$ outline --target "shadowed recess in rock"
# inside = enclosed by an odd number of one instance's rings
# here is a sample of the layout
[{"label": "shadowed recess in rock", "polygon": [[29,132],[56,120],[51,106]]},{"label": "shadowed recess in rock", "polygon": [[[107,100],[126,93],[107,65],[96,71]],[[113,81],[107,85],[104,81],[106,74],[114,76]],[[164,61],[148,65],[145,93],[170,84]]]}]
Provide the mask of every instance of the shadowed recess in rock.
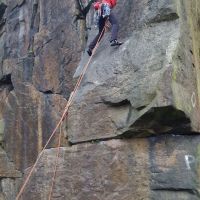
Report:
[{"label": "shadowed recess in rock", "polygon": [[1,78],[0,83],[0,87],[7,86],[9,86],[9,89],[10,91],[14,89],[11,79],[11,74],[7,74],[9,75],[5,75]]},{"label": "shadowed recess in rock", "polygon": [[0,2],[0,21],[1,21],[7,7],[7,5],[3,3]]},{"label": "shadowed recess in rock", "polygon": [[185,134],[191,132],[191,128],[190,119],[186,116],[184,112],[178,110],[171,106],[168,106],[164,107],[160,107],[152,108],[140,118],[132,125],[131,125],[129,130],[124,133],[123,132],[123,137],[141,137],[156,134],[168,133],[171,134]]}]

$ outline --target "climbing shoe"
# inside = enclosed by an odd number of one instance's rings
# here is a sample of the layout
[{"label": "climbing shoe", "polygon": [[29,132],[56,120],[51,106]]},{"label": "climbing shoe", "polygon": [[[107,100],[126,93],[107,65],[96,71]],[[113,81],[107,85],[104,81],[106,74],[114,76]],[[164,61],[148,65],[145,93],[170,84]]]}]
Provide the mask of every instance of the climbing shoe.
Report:
[{"label": "climbing shoe", "polygon": [[90,49],[88,49],[87,52],[90,57],[92,54],[92,50]]},{"label": "climbing shoe", "polygon": [[110,41],[111,46],[118,46],[123,44],[123,43],[116,40],[111,40],[113,41]]}]

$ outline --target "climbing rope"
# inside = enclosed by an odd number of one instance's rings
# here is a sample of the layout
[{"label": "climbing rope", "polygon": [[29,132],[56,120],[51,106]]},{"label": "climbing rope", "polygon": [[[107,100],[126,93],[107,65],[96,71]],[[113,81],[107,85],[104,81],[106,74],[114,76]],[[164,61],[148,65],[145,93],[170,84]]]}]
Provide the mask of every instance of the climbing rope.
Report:
[{"label": "climbing rope", "polygon": [[[54,169],[54,174],[52,180],[51,186],[49,194],[49,196],[48,200],[51,200],[52,195],[53,191],[53,188],[55,183],[57,171],[57,168],[60,155],[61,140],[62,134],[62,125],[63,121],[60,126],[60,130],[58,142],[57,151],[55,164]],[[71,94],[69,99],[68,102],[71,102],[71,98],[72,96]]]},{"label": "climbing rope", "polygon": [[60,131],[58,141],[58,143],[56,157],[55,163],[53,176],[50,190],[49,195],[49,196],[48,200],[51,200],[52,195],[53,191],[53,189],[55,182],[57,171],[58,165],[60,154],[61,141],[62,133],[62,122],[60,126]]},{"label": "climbing rope", "polygon": [[[60,119],[52,133],[49,138],[47,142],[41,151],[34,164],[31,169],[22,186],[16,198],[16,200],[20,200],[19,199],[23,193],[34,171],[46,148],[55,134],[59,127],[61,127],[63,121],[67,115],[69,108],[73,103],[75,96],[77,93],[79,87],[91,61],[100,43],[100,41],[103,35],[105,30],[105,25],[99,37],[94,49],[93,48],[92,54],[89,59],[82,71],[80,76],[78,80],[72,93],[71,94],[63,113]],[[53,175],[51,187],[48,200],[51,200],[54,184],[56,178],[57,168],[59,158],[61,142],[62,131],[60,131],[58,144],[57,149],[56,159],[54,169],[54,173]],[[106,24],[107,20],[105,23]]]}]

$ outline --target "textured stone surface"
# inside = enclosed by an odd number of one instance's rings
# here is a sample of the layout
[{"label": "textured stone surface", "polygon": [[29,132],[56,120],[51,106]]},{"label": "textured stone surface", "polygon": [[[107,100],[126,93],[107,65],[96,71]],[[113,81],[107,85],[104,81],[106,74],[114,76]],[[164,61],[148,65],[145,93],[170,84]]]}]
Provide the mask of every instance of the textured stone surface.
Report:
[{"label": "textured stone surface", "polygon": [[[162,1],[138,2],[133,2],[134,11],[127,23],[121,22],[122,30],[124,32],[124,26],[127,27],[126,37],[121,33],[124,43],[120,48],[112,48],[108,47],[108,36],[104,38],[90,66],[77,96],[75,102],[70,110],[68,125],[69,140],[73,143],[84,141],[88,141],[103,138],[111,138],[125,134],[140,135],[157,134],[172,131],[177,129],[199,131],[199,108],[197,98],[197,85],[195,69],[192,64],[192,41],[190,36],[189,19],[186,2]],[[120,19],[125,14],[123,14],[132,4],[120,2],[117,12]],[[75,78],[79,76],[82,67],[84,64],[85,57],[81,63],[75,74]],[[135,29],[131,32],[130,24],[136,16],[141,19],[139,21],[135,20],[133,24]],[[159,117],[165,121],[164,123],[156,121]],[[120,8],[124,5],[124,11]]]},{"label": "textured stone surface", "polygon": [[[32,0],[28,1],[20,0],[7,0],[0,3],[0,19],[5,19],[5,23],[0,23],[0,119],[0,140],[8,155],[9,159],[15,163],[17,169],[23,169],[28,167],[32,164],[46,142],[59,119],[67,102],[67,99],[73,86],[72,77],[75,68],[78,61],[81,48],[79,46],[75,27],[73,27],[71,23],[73,15],[74,3],[65,1],[44,1]],[[54,146],[56,141],[53,141],[49,147]],[[3,5],[5,5],[5,9],[1,10]],[[63,139],[63,145],[67,141]]]},{"label": "textured stone surface", "polygon": [[40,22],[36,25],[39,30],[36,34],[34,38],[34,43],[33,49],[35,53],[35,66],[33,70],[33,83],[38,90],[43,91],[51,91],[54,93],[62,94],[67,97],[68,97],[73,85],[72,84],[72,77],[74,70],[75,66],[74,64],[78,62],[80,51],[80,47],[78,43],[78,37],[72,25],[72,21],[74,2],[72,1],[55,1],[40,1],[38,6],[40,15]]},{"label": "textured stone surface", "polygon": [[172,89],[172,94],[175,107],[179,109],[184,111],[190,118],[192,126],[195,131],[199,132],[199,106],[198,95],[199,97],[198,90],[198,77],[197,68],[193,64],[193,49],[194,47],[192,43],[196,40],[191,38],[191,27],[189,25],[191,19],[189,13],[191,12],[189,2],[185,1],[181,2],[177,2],[177,8],[180,19],[181,34],[179,43],[177,47],[176,53],[173,59],[172,83],[171,85]]},{"label": "textured stone surface", "polygon": [[68,97],[72,87],[71,77],[74,70],[75,65],[79,58],[80,49],[78,43],[75,30],[74,31],[71,23],[73,12],[73,2],[59,1],[60,2],[50,1],[42,1],[32,0],[28,2],[25,1],[19,2],[13,0],[8,2],[7,15],[7,22],[5,26],[6,32],[7,34],[5,38],[4,51],[4,58],[3,65],[4,73],[11,73],[17,66],[18,58],[25,57],[30,53],[34,53],[33,84],[37,89],[44,92],[49,91],[61,94]]},{"label": "textured stone surface", "polygon": [[[69,114],[67,136],[71,143],[88,142],[66,148],[62,148],[55,188],[53,192],[53,199],[87,200],[104,199],[108,200],[115,199],[136,200],[142,199],[169,200],[194,200],[199,199],[199,136],[192,135],[193,131],[199,131],[200,114],[199,109],[199,73],[199,44],[199,0],[129,0],[125,1],[119,0],[115,11],[120,23],[120,39],[125,43],[119,48],[110,48],[108,33],[104,38],[93,60]],[[84,55],[72,81],[72,76],[80,58],[82,42],[78,39],[84,34],[79,30],[86,31],[72,24],[74,7],[74,1],[54,0],[0,0],[0,144],[2,148],[0,152],[0,199],[7,200],[14,200],[18,189],[21,175],[19,171],[31,166],[58,120],[66,103],[73,85],[80,73],[81,68],[89,57]],[[49,149],[45,154],[29,184],[25,191],[23,199],[27,200],[44,199],[48,196],[55,158],[56,149]],[[132,137],[145,137],[153,134],[157,136],[144,139],[133,139]],[[89,35],[89,42],[95,33],[93,29]],[[62,138],[62,146],[66,145],[66,139]],[[55,146],[55,139],[48,148]],[[118,136],[118,140],[108,140]],[[92,19],[90,13],[87,19]],[[158,136],[162,133],[169,135]],[[191,136],[177,136],[183,134]]]},{"label": "textured stone surface", "polygon": [[[20,0],[8,0],[6,1],[0,1],[0,143],[3,149],[0,150],[1,157],[0,172],[0,199],[5,200],[11,200],[15,199],[18,189],[21,175],[19,171],[31,166],[47,140],[59,119],[67,102],[67,98],[72,88],[72,75],[77,62],[79,59],[80,50],[77,39],[76,30],[72,28],[71,22],[73,10],[73,2],[59,1],[60,2],[50,1],[44,1],[32,0],[28,1]],[[53,139],[48,148],[54,146],[58,141]],[[65,145],[66,140],[62,139],[62,145]]]},{"label": "textured stone surface", "polygon": [[21,181],[21,179],[6,178],[2,178],[1,181],[0,185],[1,191],[0,196],[0,200],[11,200],[15,199],[17,193],[19,188],[18,187],[18,186]]},{"label": "textured stone surface", "polygon": [[0,164],[1,162],[0,169],[0,177],[16,178],[20,178],[21,177],[21,173],[15,169],[14,163],[9,161],[8,157],[7,156],[5,150],[4,152],[2,148],[0,148]]},{"label": "textured stone surface", "polygon": [[[194,0],[190,1],[186,1],[185,3],[186,9],[187,7],[188,23],[190,27],[190,33],[192,40],[192,47],[190,51],[190,52],[192,55],[192,66],[195,70],[195,73],[196,75],[194,79],[196,81],[197,89],[198,90],[194,90],[191,97],[191,100],[198,113],[197,115],[199,114],[199,109],[200,95],[200,83],[199,85],[200,77],[200,70],[199,72],[200,66],[200,41],[199,37],[200,31],[200,10],[198,9],[200,5],[200,2],[197,0]],[[199,120],[198,116],[196,119],[197,121]]]},{"label": "textured stone surface", "polygon": [[22,173],[15,168],[15,164],[9,160],[9,159],[6,152],[1,148],[0,149],[0,178],[1,176],[0,183],[0,200],[11,200],[15,199],[18,189],[19,183],[21,183]]},{"label": "textured stone surface", "polygon": [[[92,200],[101,199],[110,200],[114,199],[118,200],[145,200],[149,199],[162,200],[170,199],[171,200],[195,200],[199,199],[199,172],[200,168],[199,161],[199,148],[200,136],[166,136],[152,137],[145,139],[113,140],[91,144],[87,144],[77,145],[70,148],[62,148],[60,156],[55,186],[53,192],[52,199],[67,200],[81,200],[85,199]],[[56,155],[56,149],[51,149],[46,151],[22,199],[45,199],[48,197],[53,169],[53,165]]]},{"label": "textured stone surface", "polygon": [[[5,105],[6,107],[4,114],[4,121],[6,121],[4,131],[5,148],[11,160],[15,162],[17,169],[23,169],[29,166],[33,163],[41,149],[42,149],[61,116],[62,110],[66,103],[65,99],[58,95],[50,94],[45,95],[37,91],[33,86],[29,85],[22,85],[20,88],[24,90],[18,90],[12,91],[9,95]],[[14,130],[13,134],[9,133]],[[51,145],[55,145],[53,141]]]},{"label": "textured stone surface", "polygon": [[[22,60],[18,65],[18,68],[11,74],[13,75],[12,82],[14,89],[8,95],[4,104],[3,116],[4,124],[4,140],[6,152],[8,153],[9,157],[16,165],[17,169],[23,169],[28,167],[32,163],[33,163],[38,154],[41,150],[54,128],[58,120],[67,101],[62,96],[54,94],[47,94],[39,92],[31,83],[32,79],[33,60],[31,56]],[[51,145],[55,145],[53,141]]]}]

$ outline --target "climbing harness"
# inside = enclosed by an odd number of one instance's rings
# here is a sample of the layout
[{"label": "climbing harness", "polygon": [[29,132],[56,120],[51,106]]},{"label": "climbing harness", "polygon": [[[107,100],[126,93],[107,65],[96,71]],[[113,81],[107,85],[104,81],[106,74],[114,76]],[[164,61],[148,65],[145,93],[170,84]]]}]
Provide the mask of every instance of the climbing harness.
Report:
[{"label": "climbing harness", "polygon": [[52,195],[56,177],[58,162],[60,154],[61,141],[62,133],[61,129],[62,125],[62,124],[68,113],[69,108],[73,103],[75,97],[82,81],[85,74],[92,59],[92,58],[96,51],[100,43],[100,41],[102,37],[105,30],[105,25],[99,37],[96,45],[93,51],[92,50],[92,54],[87,63],[84,67],[78,80],[72,93],[71,94],[63,113],[60,119],[55,128],[51,134],[47,142],[41,151],[36,160],[30,171],[27,176],[19,192],[17,195],[16,200],[19,200],[23,193],[35,169],[45,150],[53,137],[56,133],[59,127],[60,127],[60,131],[59,136],[57,150],[56,159],[55,163],[53,176],[50,190],[48,200],[51,200]]}]

